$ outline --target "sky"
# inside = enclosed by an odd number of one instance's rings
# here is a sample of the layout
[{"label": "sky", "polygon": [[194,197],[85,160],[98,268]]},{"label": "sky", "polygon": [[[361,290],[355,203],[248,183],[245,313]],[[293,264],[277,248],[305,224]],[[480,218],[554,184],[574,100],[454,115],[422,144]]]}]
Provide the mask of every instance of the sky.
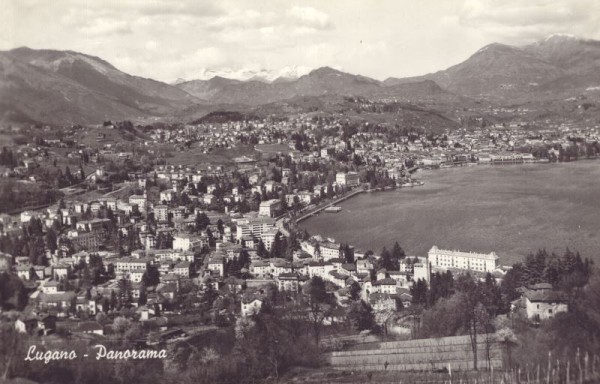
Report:
[{"label": "sky", "polygon": [[246,77],[253,71],[266,70],[275,75],[303,74],[312,69],[325,66],[382,80],[388,77],[403,77],[421,75],[443,69],[463,61],[483,46],[495,42],[521,46],[557,33],[600,40],[600,1],[592,0],[360,0],[223,0],[219,1],[153,0],[3,0],[0,9],[0,51],[23,46],[38,49],[72,50],[100,57],[126,73],[168,82],[178,79],[206,79],[218,74],[230,77]]}]

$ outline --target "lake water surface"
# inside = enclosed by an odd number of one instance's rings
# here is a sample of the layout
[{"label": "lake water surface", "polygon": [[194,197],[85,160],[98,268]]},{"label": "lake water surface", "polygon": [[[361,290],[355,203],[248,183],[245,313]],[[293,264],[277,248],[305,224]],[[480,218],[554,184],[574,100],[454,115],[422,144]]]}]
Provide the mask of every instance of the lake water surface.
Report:
[{"label": "lake water surface", "polygon": [[505,265],[522,259],[524,255],[541,248],[562,253],[566,246],[600,262],[600,161],[581,161],[561,164],[534,164],[466,167],[417,172],[416,176],[425,182],[424,186],[392,191],[360,194],[340,204],[342,211],[336,214],[324,213],[301,222],[300,226],[313,234],[320,234],[334,238],[340,242],[349,243],[364,251],[371,249],[378,254],[384,245],[390,248],[396,240],[410,255],[425,255],[433,244],[441,248],[485,252],[495,251]]}]

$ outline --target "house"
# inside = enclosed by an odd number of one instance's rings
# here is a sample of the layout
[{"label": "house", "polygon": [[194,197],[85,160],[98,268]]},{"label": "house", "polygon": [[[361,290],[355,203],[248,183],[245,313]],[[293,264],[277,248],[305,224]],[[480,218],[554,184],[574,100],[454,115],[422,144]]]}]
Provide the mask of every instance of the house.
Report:
[{"label": "house", "polygon": [[276,280],[279,291],[298,292],[299,284],[299,276],[295,273],[282,273],[277,276]]},{"label": "house", "polygon": [[328,261],[328,260],[337,258],[341,258],[342,254],[341,249],[341,245],[337,243],[328,242],[320,243],[319,250],[320,248],[320,255],[324,261]]},{"label": "house", "polygon": [[76,296],[74,292],[70,291],[66,292],[52,294],[45,294],[43,293],[39,295],[39,299],[38,306],[40,310],[55,309],[58,311],[58,316],[65,316],[74,310]]},{"label": "house", "polygon": [[15,322],[15,328],[17,332],[22,333],[26,333],[30,335],[47,335],[54,332],[56,329],[56,316],[52,315],[36,315],[31,313],[28,315],[21,315]]},{"label": "house", "polygon": [[229,289],[230,292],[235,293],[240,292],[245,289],[246,285],[246,281],[243,279],[238,279],[234,277],[230,277],[225,280],[225,284]]},{"label": "house", "polygon": [[258,313],[260,310],[264,302],[264,299],[254,294],[247,294],[243,296],[241,303],[241,315],[244,317],[250,316]]},{"label": "house", "polygon": [[237,221],[237,227],[236,238],[239,240],[246,236],[250,236],[259,237],[264,233],[278,228],[276,226],[276,222],[273,218],[261,217],[256,218],[247,218],[241,219]]},{"label": "house", "polygon": [[57,265],[52,267],[53,274],[52,272],[52,274],[54,279],[57,280],[68,279],[69,276],[71,271],[71,267],[68,265],[63,264],[59,264]]},{"label": "house", "polygon": [[157,205],[153,208],[155,220],[159,223],[163,223],[168,222],[168,205],[164,205],[160,204],[162,205]]},{"label": "house", "polygon": [[260,203],[259,210],[259,216],[271,217],[275,217],[281,212],[282,206],[280,199],[270,199],[272,200],[267,200]]},{"label": "house", "polygon": [[398,296],[404,308],[407,308],[411,306],[412,302],[412,295],[411,295],[409,290],[405,288],[401,288],[397,290],[397,292]]},{"label": "house", "polygon": [[373,289],[376,292],[384,294],[396,294],[397,292],[397,281],[391,278],[383,278],[385,279],[377,280],[372,283]]},{"label": "house", "polygon": [[135,269],[131,269],[129,272],[129,279],[130,279],[132,283],[139,283],[142,281],[144,273],[146,272],[146,269],[137,268]]},{"label": "house", "polygon": [[563,292],[550,290],[551,289],[539,289],[535,290],[529,290],[524,293],[525,306],[527,318],[537,320],[545,320],[553,317],[558,313],[568,311],[568,301]]},{"label": "house", "polygon": [[216,256],[212,256],[214,257],[210,257],[208,263],[207,268],[208,270],[213,272],[219,276],[224,276],[224,260],[222,257]]},{"label": "house", "polygon": [[32,315],[28,316],[20,316],[15,322],[15,328],[17,332],[22,333],[26,333],[31,335],[35,333],[38,324],[38,320],[36,316]]},{"label": "house", "polygon": [[357,186],[360,184],[359,179],[359,175],[355,172],[341,173],[341,172],[336,174],[336,184],[346,187],[352,187]]},{"label": "house", "polygon": [[331,271],[335,271],[335,267],[332,263],[326,262],[309,262],[306,267],[309,278],[313,278],[314,276],[318,276],[325,279],[329,278],[327,276]]},{"label": "house", "polygon": [[331,271],[324,277],[323,278],[342,288],[346,286],[346,281],[348,277],[349,276],[340,273],[334,270],[332,271]]},{"label": "house", "polygon": [[253,261],[250,266],[250,271],[253,276],[262,279],[270,277],[271,269],[270,265],[267,261],[257,260],[258,261]]},{"label": "house", "polygon": [[356,261],[356,270],[357,274],[370,273],[370,272],[374,267],[373,263],[368,259],[361,259]]},{"label": "house", "polygon": [[48,294],[54,294],[59,293],[60,288],[59,287],[60,283],[57,281],[48,281],[43,284],[42,288],[42,292]]},{"label": "house", "polygon": [[140,259],[129,257],[125,257],[118,259],[114,263],[116,272],[128,272],[132,270],[139,269],[146,270],[148,263],[153,264],[155,259],[149,258],[143,258],[145,259],[139,258]]},{"label": "house", "polygon": [[160,202],[167,202],[167,203],[172,201],[176,193],[175,192],[173,189],[166,189],[168,190],[161,191],[159,197]]},{"label": "house", "polygon": [[40,280],[45,278],[45,268],[42,266],[33,266],[29,264],[23,264],[16,267],[18,277],[24,280],[30,280],[30,272],[32,268],[35,273],[34,279],[35,278]]},{"label": "house", "polygon": [[175,236],[173,240],[173,249],[177,250],[190,251],[199,251],[203,248],[204,243],[201,237],[189,234],[184,233],[180,233]]},{"label": "house", "polygon": [[84,322],[79,322],[77,328],[75,328],[75,331],[81,333],[89,334],[104,335],[104,328],[101,324],[96,321],[82,321]]},{"label": "house", "polygon": [[327,312],[326,316],[323,319],[323,325],[330,326],[328,325],[340,324],[344,323],[346,320],[346,311],[344,307],[338,306],[332,310]]},{"label": "house", "polygon": [[190,262],[186,261],[182,261],[175,265],[173,272],[178,275],[184,277],[189,278],[191,274],[191,266]]},{"label": "house", "polygon": [[147,209],[147,198],[146,194],[142,195],[131,195],[128,202],[133,206],[133,205],[137,205],[138,209],[141,213],[146,213]]}]

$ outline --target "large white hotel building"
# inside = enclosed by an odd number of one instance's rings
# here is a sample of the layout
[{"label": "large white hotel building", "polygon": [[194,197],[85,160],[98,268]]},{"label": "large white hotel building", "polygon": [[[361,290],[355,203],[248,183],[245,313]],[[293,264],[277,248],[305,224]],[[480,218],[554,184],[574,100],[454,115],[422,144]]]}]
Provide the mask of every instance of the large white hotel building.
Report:
[{"label": "large white hotel building", "polygon": [[428,251],[428,258],[429,262],[433,268],[450,269],[448,268],[485,272],[492,272],[497,269],[499,258],[495,252],[492,252],[488,254],[481,253],[467,252],[440,249],[435,245]]}]

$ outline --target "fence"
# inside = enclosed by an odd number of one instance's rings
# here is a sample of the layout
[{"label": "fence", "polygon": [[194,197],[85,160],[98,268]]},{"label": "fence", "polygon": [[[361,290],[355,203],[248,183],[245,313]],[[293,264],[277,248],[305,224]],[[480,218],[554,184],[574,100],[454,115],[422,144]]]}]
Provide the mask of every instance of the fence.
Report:
[{"label": "fence", "polygon": [[[465,353],[464,344],[457,338],[413,340],[408,342],[399,342],[383,343],[379,350],[332,352],[329,357],[333,368],[362,374],[366,381],[373,383],[450,384],[583,384],[600,383],[600,356],[577,352],[571,359],[555,359],[549,353],[547,363],[519,368],[502,369],[502,347],[500,343],[495,342],[489,368],[482,368],[478,371],[472,371],[472,360],[463,367],[456,362],[464,362]],[[460,359],[448,359],[447,352],[442,352],[442,357],[435,357],[436,349],[446,350],[456,347],[455,356],[460,356]],[[412,363],[405,360],[415,355],[414,360],[433,358],[433,365],[426,362]],[[478,343],[480,362],[486,363],[487,352],[480,349],[482,344]],[[422,352],[421,348],[429,348],[428,352]],[[446,372],[439,372],[441,368],[446,368]],[[493,363],[496,359],[500,359],[497,363]]]},{"label": "fence", "polygon": [[[473,356],[471,342],[469,336],[444,337],[443,338],[388,342],[381,342],[376,350],[371,348],[358,350],[335,352],[327,354],[331,366],[336,369],[346,369],[404,371],[461,370],[469,370],[473,368]],[[493,334],[488,335],[479,335],[477,344],[478,360],[478,369],[501,369],[503,365],[503,347],[496,339]]]}]

